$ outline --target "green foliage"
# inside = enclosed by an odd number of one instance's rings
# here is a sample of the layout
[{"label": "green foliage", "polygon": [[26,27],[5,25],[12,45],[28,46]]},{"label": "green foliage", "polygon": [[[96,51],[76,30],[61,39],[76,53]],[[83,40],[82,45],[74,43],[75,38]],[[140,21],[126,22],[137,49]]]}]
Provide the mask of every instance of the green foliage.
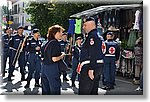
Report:
[{"label": "green foliage", "polygon": [[31,18],[29,20],[33,25],[34,23],[36,27],[40,29],[41,34],[43,35],[47,34],[48,27],[53,26],[51,25],[57,24],[62,25],[67,31],[67,29],[69,25],[68,20],[70,16],[71,15],[82,11],[85,10],[99,6],[99,4],[83,4],[67,3],[63,4],[59,3],[41,3],[35,2],[31,2],[27,5],[29,6],[24,10],[28,13],[27,14],[31,15]]},{"label": "green foliage", "polygon": [[8,15],[10,11],[9,10],[7,6],[2,6],[2,11],[4,15]]},{"label": "green foliage", "polygon": [[35,27],[39,29],[40,29],[41,34],[44,35],[48,32],[47,31],[48,27],[51,25],[52,19],[50,18],[54,15],[50,12],[52,11],[47,8],[50,8],[54,6],[51,4],[44,4],[36,3],[32,2],[34,3],[30,3],[28,7],[27,9],[26,7],[25,11],[27,12],[27,14],[31,15],[30,19],[28,20],[33,24],[35,24]]},{"label": "green foliage", "polygon": [[122,40],[121,44],[121,48],[126,49],[127,47],[128,41],[126,40]]}]

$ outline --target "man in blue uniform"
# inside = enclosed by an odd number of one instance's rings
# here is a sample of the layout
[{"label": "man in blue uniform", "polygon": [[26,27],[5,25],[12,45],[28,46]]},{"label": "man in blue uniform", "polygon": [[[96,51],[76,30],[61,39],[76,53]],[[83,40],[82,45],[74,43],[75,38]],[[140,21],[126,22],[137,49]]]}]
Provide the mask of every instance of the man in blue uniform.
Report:
[{"label": "man in blue uniform", "polygon": [[[22,41],[23,42],[25,36],[23,35],[23,31],[24,29],[21,25],[20,27],[19,25],[17,34],[14,34],[10,40],[9,45],[10,43],[10,50],[11,54],[10,59],[10,66],[9,70],[8,81],[12,81],[11,78],[13,74],[15,68],[15,64],[14,66],[13,63],[17,50],[19,46],[19,43],[20,45]],[[25,75],[24,71],[25,63],[25,49],[23,49],[23,50],[20,54],[19,59],[18,57],[18,62],[20,69],[21,77],[21,81],[25,81]]]},{"label": "man in blue uniform", "polygon": [[35,76],[34,74],[35,78],[35,87],[40,87],[39,83],[41,68],[41,46],[42,44],[40,40],[38,40],[38,39],[40,35],[39,31],[38,29],[34,29],[33,32],[34,36],[33,34],[33,38],[32,38],[29,40],[28,40],[26,49],[29,51],[28,61],[29,63],[29,71],[27,79],[27,85],[26,83],[25,88],[29,88],[30,84],[30,82],[32,78],[34,72],[35,70]]},{"label": "man in blue uniform", "polygon": [[89,94],[93,95],[97,95],[98,93],[99,82],[101,73],[102,73],[103,65],[103,61],[102,44],[102,37],[98,37],[97,32],[96,26],[94,18],[90,17],[88,17],[84,19],[83,29],[88,35],[85,41],[81,47],[81,51],[80,60],[81,68],[79,84],[79,94],[82,95],[89,95]]},{"label": "man in blue uniform", "polygon": [[[59,42],[61,46],[61,52],[67,53],[68,48],[67,50],[67,48],[69,41],[67,41],[67,34],[65,33],[63,33],[62,40],[60,41]],[[64,64],[59,66],[63,66],[66,67],[65,69],[64,67],[62,71],[63,75],[63,81],[69,81],[66,76],[67,76],[67,74],[66,70],[63,70],[66,69],[67,69],[68,65],[69,65],[68,58],[68,56],[65,56],[64,61],[64,62],[60,64]]]},{"label": "man in blue uniform", "polygon": [[[73,55],[72,64],[72,71],[73,69],[72,74],[71,80],[72,82],[72,87],[75,87],[75,83],[74,83],[76,79],[77,73],[76,69],[77,70],[78,63],[79,65],[79,59],[81,58],[79,58],[81,50],[80,46],[81,48],[82,38],[81,37],[77,37],[76,40],[76,44],[77,45],[73,46],[72,51]],[[79,76],[78,75],[78,77],[79,77]]]},{"label": "man in blue uniform", "polygon": [[[6,64],[8,57],[9,59],[10,60],[10,55],[9,42],[11,38],[11,31],[9,27],[8,26],[5,30],[5,34],[2,36],[2,40],[3,44],[2,43],[3,47],[3,68],[2,69],[3,77],[5,77],[6,69],[5,71],[6,67]],[[10,63],[9,66],[10,68]],[[9,62],[10,62],[10,61],[9,61]]]},{"label": "man in blue uniform", "polygon": [[117,42],[114,41],[113,38],[114,37],[113,32],[108,32],[106,38],[107,36],[107,41],[106,39],[104,46],[103,45],[104,50],[103,48],[104,52],[103,50],[104,54],[104,71],[103,69],[104,80],[105,86],[102,88],[106,90],[114,89],[115,79],[115,74],[117,61],[119,60],[120,52],[120,48]]}]

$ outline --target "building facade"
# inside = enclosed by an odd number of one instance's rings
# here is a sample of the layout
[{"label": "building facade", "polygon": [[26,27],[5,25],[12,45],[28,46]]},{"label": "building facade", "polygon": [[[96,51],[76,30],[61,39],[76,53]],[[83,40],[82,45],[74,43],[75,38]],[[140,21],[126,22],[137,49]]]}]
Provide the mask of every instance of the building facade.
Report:
[{"label": "building facade", "polygon": [[25,26],[23,27],[30,26],[31,26],[31,24],[28,20],[30,16],[23,10],[26,8],[27,2],[24,0],[8,0],[12,2],[12,10],[11,15],[13,18],[13,24],[11,25],[10,26],[15,29],[16,27],[21,26]]}]

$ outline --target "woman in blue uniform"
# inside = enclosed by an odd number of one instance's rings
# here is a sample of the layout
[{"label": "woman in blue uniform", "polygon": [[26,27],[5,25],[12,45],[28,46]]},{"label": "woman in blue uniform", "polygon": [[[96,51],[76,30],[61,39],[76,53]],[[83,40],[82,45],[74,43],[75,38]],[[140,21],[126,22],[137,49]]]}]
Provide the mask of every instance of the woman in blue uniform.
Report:
[{"label": "woman in blue uniform", "polygon": [[61,84],[60,75],[61,75],[59,63],[63,58],[65,54],[63,53],[61,53],[61,47],[59,42],[57,41],[60,40],[62,36],[62,32],[64,31],[64,27],[63,29],[62,27],[58,25],[55,25],[51,27],[48,30],[48,36],[47,34],[48,41],[45,46],[44,48],[43,55],[44,59],[43,59],[42,76],[42,94],[45,95],[60,95],[60,88]]}]

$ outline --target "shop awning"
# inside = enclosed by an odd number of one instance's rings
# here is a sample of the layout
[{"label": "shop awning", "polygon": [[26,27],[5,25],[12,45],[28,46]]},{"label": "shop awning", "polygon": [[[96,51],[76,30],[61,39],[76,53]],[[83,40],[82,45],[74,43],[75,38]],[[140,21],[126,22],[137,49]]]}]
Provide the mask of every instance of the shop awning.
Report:
[{"label": "shop awning", "polygon": [[117,10],[122,9],[129,9],[138,8],[142,6],[142,4],[129,4],[127,5],[113,5],[101,6],[91,9],[87,10],[74,14],[69,17],[73,18],[71,17],[79,18],[86,15],[90,16],[95,15],[101,12],[110,10],[115,9],[119,9]]}]

